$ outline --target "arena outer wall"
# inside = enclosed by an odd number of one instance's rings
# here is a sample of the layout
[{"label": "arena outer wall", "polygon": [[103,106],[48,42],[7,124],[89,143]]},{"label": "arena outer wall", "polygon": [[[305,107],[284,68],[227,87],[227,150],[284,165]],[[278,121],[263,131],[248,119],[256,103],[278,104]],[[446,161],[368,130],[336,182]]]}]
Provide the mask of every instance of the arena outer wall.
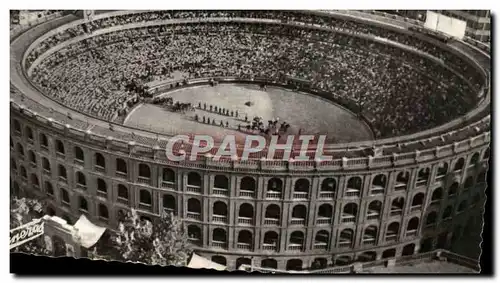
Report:
[{"label": "arena outer wall", "polygon": [[[475,128],[489,123],[489,116],[447,130],[446,136],[459,135],[458,139],[443,146],[425,146],[434,139],[441,139],[443,134],[417,139],[410,137],[407,143],[423,145],[423,148],[399,154],[336,159],[328,162],[292,162],[263,160],[214,162],[208,158],[195,162],[171,162],[165,159],[164,148],[157,144],[146,145],[141,140],[115,137],[108,130],[99,132],[85,122],[67,118],[66,113],[56,113],[26,96],[11,92],[11,186],[14,194],[33,195],[48,199],[47,214],[60,216],[72,224],[83,213],[94,223],[111,228],[117,228],[120,212],[134,207],[142,216],[153,219],[165,211],[174,213],[184,219],[188,227],[191,241],[199,253],[232,269],[244,264],[285,269],[310,268],[315,260],[323,266],[347,264],[355,260],[365,261],[413,254],[450,246],[473,222],[482,221],[486,175],[488,168],[490,134],[488,130],[478,132]],[[400,138],[385,141],[388,145],[405,142]],[[397,175],[409,172],[404,182]],[[359,178],[360,184],[355,182],[353,178]],[[341,147],[333,145],[337,152]]]}]

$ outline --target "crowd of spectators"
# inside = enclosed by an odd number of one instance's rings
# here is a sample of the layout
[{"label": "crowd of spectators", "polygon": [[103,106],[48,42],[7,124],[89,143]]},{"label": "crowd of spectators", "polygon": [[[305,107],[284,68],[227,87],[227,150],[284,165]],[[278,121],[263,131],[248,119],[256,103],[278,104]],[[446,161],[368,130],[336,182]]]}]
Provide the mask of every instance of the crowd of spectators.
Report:
[{"label": "crowd of spectators", "polygon": [[[326,26],[333,25],[363,33],[377,34],[384,31],[387,38],[416,47],[447,62],[448,68],[416,54],[387,44],[334,32],[276,23],[263,24],[255,23],[197,23],[177,25],[161,25],[124,30],[92,37],[70,45],[52,54],[35,67],[31,78],[51,96],[82,111],[107,119],[111,118],[132,93],[126,87],[131,84],[139,85],[171,77],[174,71],[180,71],[190,78],[225,76],[233,76],[245,79],[265,78],[266,80],[281,81],[288,77],[309,81],[313,90],[331,93],[332,98],[351,100],[359,107],[358,111],[370,121],[376,136],[380,138],[423,130],[445,122],[462,115],[474,105],[474,92],[481,83],[476,71],[458,57],[447,53],[432,45],[408,36],[357,23],[301,13],[273,11],[190,11],[157,11],[96,20],[85,27],[78,26],[71,31],[48,39],[35,53],[30,54],[28,65],[34,62],[38,55],[68,38],[101,28],[143,21],[154,21],[173,18],[214,17],[244,17],[274,19],[282,17],[282,22],[298,21]],[[472,87],[451,70],[456,70],[472,82]]]}]

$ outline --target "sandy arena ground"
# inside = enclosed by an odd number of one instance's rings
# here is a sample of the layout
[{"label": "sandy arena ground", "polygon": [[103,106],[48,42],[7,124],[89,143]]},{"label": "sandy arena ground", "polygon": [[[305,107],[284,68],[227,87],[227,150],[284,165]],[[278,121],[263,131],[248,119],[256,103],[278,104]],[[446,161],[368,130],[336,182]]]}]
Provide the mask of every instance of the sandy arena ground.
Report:
[{"label": "sandy arena ground", "polygon": [[[354,114],[343,108],[318,97],[281,88],[268,87],[266,91],[261,91],[258,86],[237,84],[221,84],[214,87],[208,86],[199,86],[176,90],[167,94],[176,101],[190,103],[197,107],[199,102],[207,104],[207,109],[209,104],[239,112],[239,119],[218,114],[198,109],[194,112],[183,114],[170,112],[159,106],[148,104],[140,105],[131,112],[125,120],[125,125],[144,128],[150,130],[168,134],[208,134],[220,139],[229,134],[234,134],[240,137],[244,137],[243,133],[237,131],[238,124],[245,125],[244,119],[247,114],[250,121],[255,116],[261,116],[267,125],[267,120],[279,117],[280,122],[285,121],[290,124],[289,134],[296,134],[301,130],[302,134],[326,134],[330,142],[348,142],[368,140],[372,138],[372,132],[364,122],[357,118]],[[195,112],[200,118],[205,117],[216,120],[216,126],[208,125],[194,121]],[[229,128],[223,128],[219,126],[221,119],[224,123],[229,122]],[[245,103],[249,100],[253,102],[253,106],[246,106]]]}]

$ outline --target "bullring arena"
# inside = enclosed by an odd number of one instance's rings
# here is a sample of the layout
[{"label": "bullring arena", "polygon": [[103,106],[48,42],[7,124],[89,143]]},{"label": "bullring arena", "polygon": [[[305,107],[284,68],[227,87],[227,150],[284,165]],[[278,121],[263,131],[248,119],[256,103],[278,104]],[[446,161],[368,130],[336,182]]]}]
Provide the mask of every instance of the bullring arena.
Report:
[{"label": "bullring arena", "polygon": [[[475,42],[458,40],[427,31],[409,19],[385,17],[367,12],[333,11],[118,11],[97,14],[89,21],[70,15],[56,17],[20,31],[11,31],[11,137],[11,193],[50,199],[45,213],[58,216],[72,224],[82,214],[97,225],[115,229],[123,214],[132,207],[148,220],[170,211],[184,220],[197,253],[231,269],[250,265],[254,268],[286,270],[321,269],[394,259],[414,258],[436,250],[447,250],[475,259],[479,256],[490,142],[490,49]],[[269,160],[258,156],[246,161],[234,159],[215,162],[209,154],[194,161],[167,161],[164,146],[176,134],[210,134],[217,138],[232,134],[243,137],[250,133],[267,134],[245,126],[256,116],[288,125],[281,135],[326,134],[329,138],[324,150],[334,158],[330,161]],[[173,111],[178,103],[192,103],[187,111]],[[174,102],[168,106],[159,100],[169,98]]]}]

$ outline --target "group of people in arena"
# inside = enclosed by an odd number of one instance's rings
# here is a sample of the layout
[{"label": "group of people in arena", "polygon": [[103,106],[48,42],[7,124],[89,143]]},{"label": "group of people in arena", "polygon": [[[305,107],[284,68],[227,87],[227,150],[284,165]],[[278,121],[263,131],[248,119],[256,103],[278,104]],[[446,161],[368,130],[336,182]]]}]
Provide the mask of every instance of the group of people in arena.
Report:
[{"label": "group of people in arena", "polygon": [[[170,78],[175,70],[187,74],[187,79],[229,76],[250,80],[258,78],[279,83],[289,77],[307,80],[314,91],[328,93],[332,99],[352,100],[359,107],[358,112],[369,121],[377,138],[410,133],[430,128],[466,113],[475,103],[475,94],[484,82],[478,72],[459,57],[421,39],[382,28],[307,12],[277,11],[153,11],[100,19],[77,26],[46,39],[29,54],[25,67],[29,67],[45,51],[75,36],[88,36],[83,40],[69,45],[53,53],[33,68],[32,80],[41,86],[48,95],[80,110],[109,120],[132,93],[127,86],[132,81],[137,85]],[[198,22],[140,27],[92,36],[93,30],[139,22],[207,17],[232,18],[266,18],[268,23],[244,22]],[[444,65],[398,46],[355,36],[349,33],[376,35],[417,49],[439,59]],[[331,29],[312,29],[298,22]]]}]

